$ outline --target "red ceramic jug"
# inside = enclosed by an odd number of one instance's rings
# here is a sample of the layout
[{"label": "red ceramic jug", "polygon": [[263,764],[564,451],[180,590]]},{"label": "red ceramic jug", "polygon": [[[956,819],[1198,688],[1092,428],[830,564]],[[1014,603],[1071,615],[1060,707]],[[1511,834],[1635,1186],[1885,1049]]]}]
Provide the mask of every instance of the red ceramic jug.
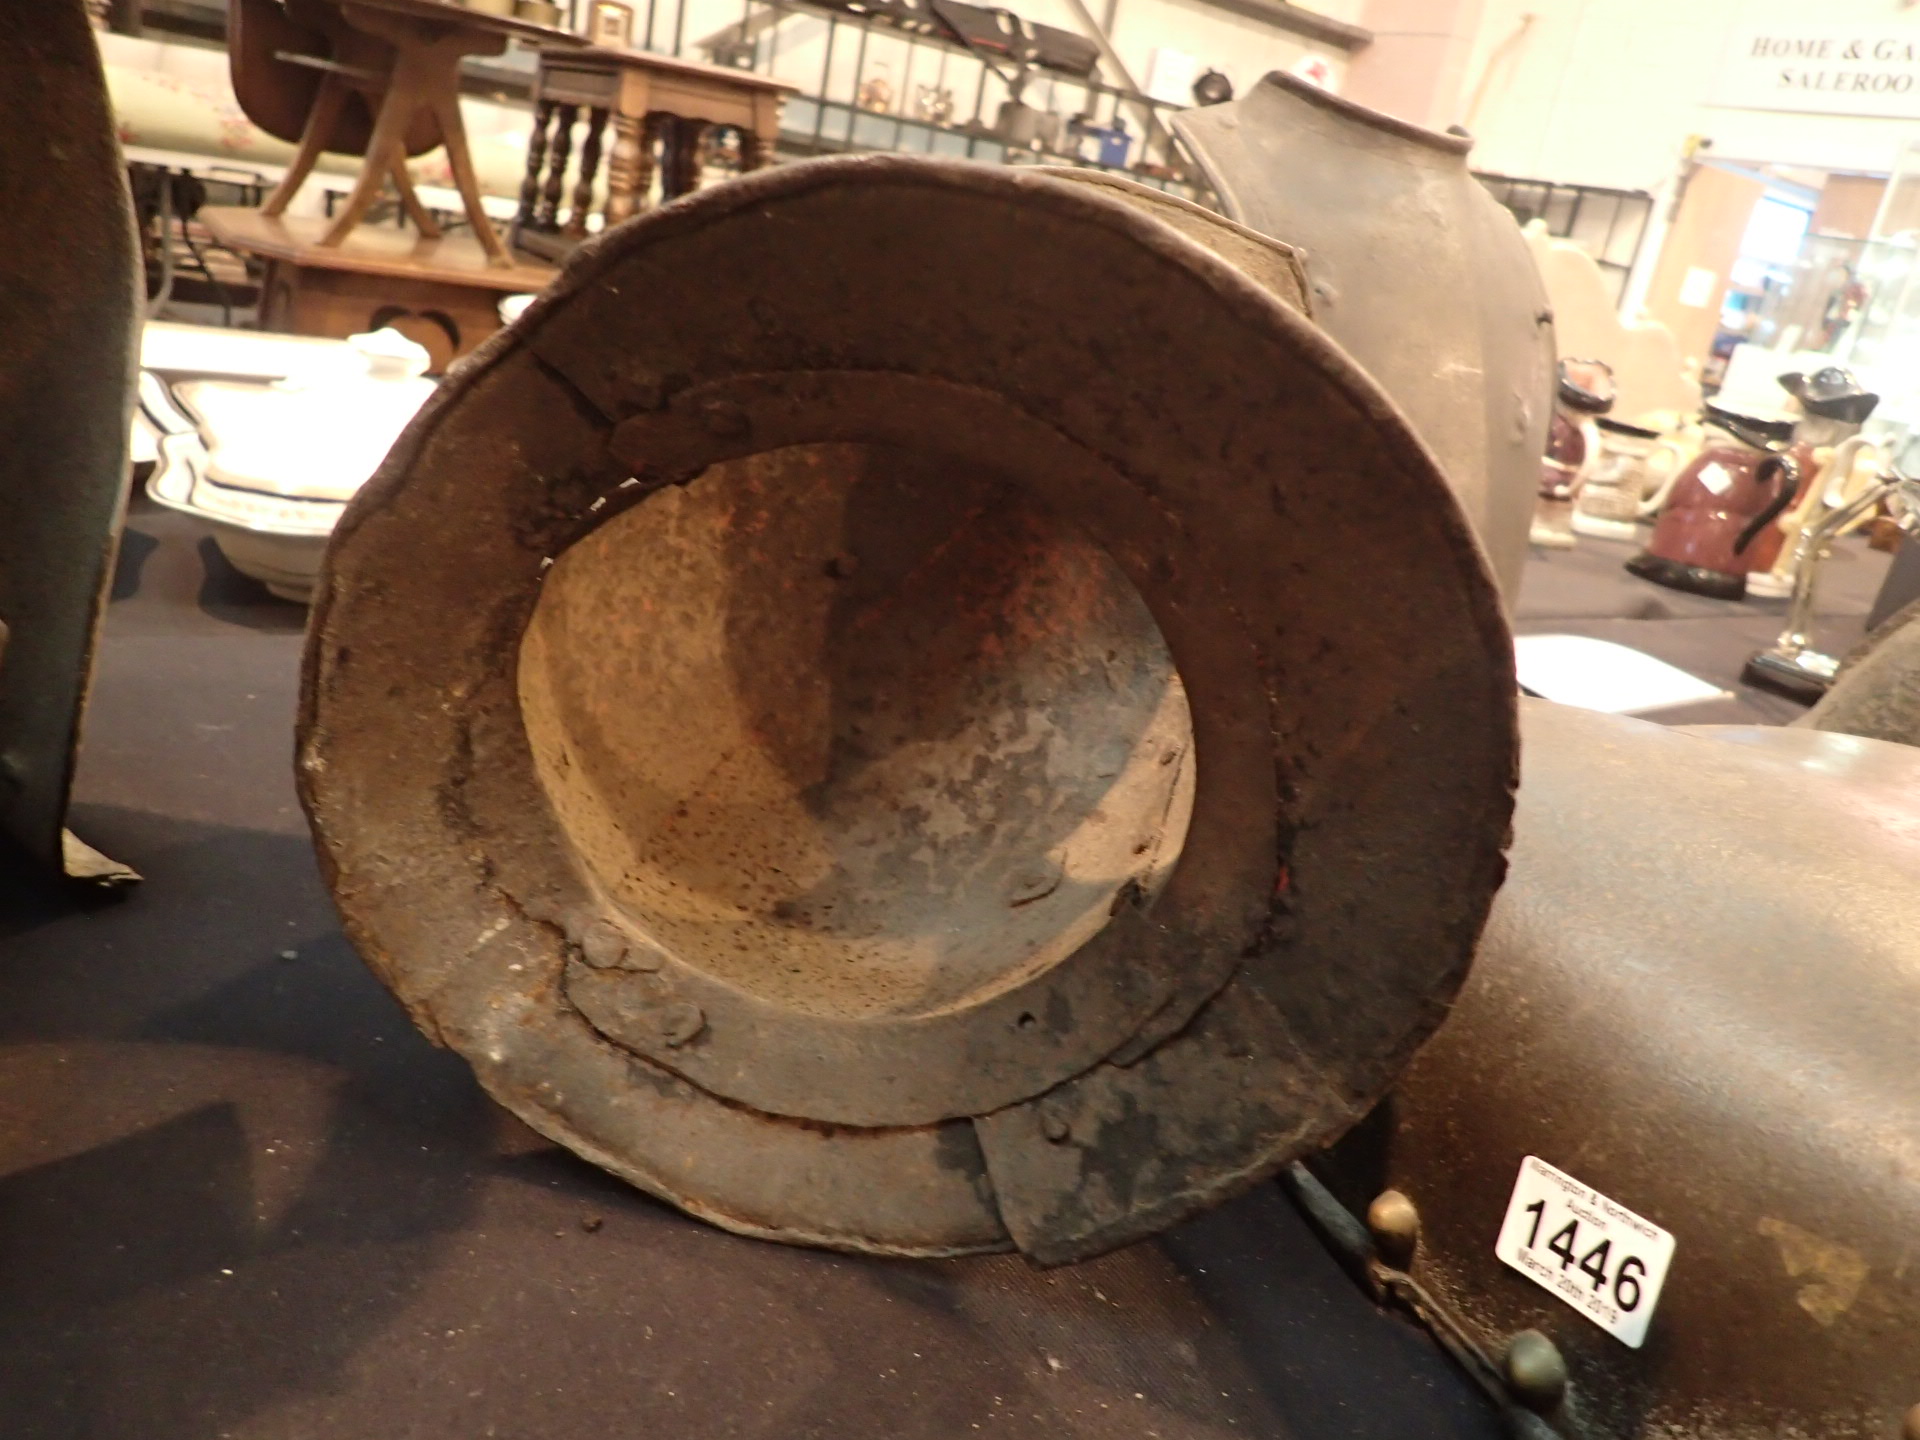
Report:
[{"label": "red ceramic jug", "polygon": [[1646,550],[1625,564],[1630,572],[1660,585],[1724,599],[1743,599],[1748,572],[1768,566],[1775,557],[1757,543],[1774,530],[1773,523],[1794,501],[1810,455],[1792,442],[1793,423],[1738,416],[1708,406],[1709,442],[1677,481]]}]

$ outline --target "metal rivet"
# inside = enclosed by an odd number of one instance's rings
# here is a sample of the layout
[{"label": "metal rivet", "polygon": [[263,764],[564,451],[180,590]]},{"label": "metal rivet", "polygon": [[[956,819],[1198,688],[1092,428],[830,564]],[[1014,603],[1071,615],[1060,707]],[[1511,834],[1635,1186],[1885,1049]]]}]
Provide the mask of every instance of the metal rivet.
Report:
[{"label": "metal rivet", "polygon": [[1411,1263],[1417,1247],[1420,1231],[1420,1217],[1412,1201],[1404,1193],[1390,1189],[1376,1196],[1367,1211],[1367,1225],[1382,1258],[1395,1267],[1403,1269]]},{"label": "metal rivet", "polygon": [[1016,873],[1009,887],[1009,904],[1015,907],[1041,899],[1054,892],[1061,884],[1062,874],[1059,868],[1050,865],[1033,867]]},{"label": "metal rivet", "polygon": [[1908,1410],[1904,1418],[1902,1428],[1902,1440],[1920,1440],[1920,1404],[1916,1404]]},{"label": "metal rivet", "polygon": [[627,957],[629,945],[625,937],[616,927],[605,921],[595,921],[587,927],[579,942],[583,960],[598,969],[617,968]]},{"label": "metal rivet", "polygon": [[1040,1112],[1040,1126],[1043,1136],[1050,1142],[1058,1144],[1067,1141],[1071,1134],[1071,1126],[1066,1117],[1054,1108],[1043,1105]]},{"label": "metal rivet", "polygon": [[660,1025],[663,1038],[669,1047],[678,1048],[695,1039],[706,1028],[706,1019],[700,1007],[690,1002],[681,1001],[668,1004],[660,1011]]},{"label": "metal rivet", "polygon": [[1555,1344],[1541,1332],[1529,1329],[1516,1333],[1509,1343],[1505,1359],[1506,1382],[1515,1399],[1536,1413],[1545,1413],[1557,1407],[1564,1397],[1569,1379],[1565,1360]]}]

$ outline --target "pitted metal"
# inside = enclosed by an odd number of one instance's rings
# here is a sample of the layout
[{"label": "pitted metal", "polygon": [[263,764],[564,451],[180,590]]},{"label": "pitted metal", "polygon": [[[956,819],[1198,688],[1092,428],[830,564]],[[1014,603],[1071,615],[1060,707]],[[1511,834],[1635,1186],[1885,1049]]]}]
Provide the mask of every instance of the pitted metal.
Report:
[{"label": "pitted metal", "polygon": [[1509,605],[1517,594],[1556,384],[1556,353],[1545,285],[1512,216],[1470,175],[1470,139],[1427,130],[1355,104],[1289,74],[1275,71],[1234,102],[1179,111],[1171,122],[1233,219],[1302,251],[1317,321],[1393,398],[1434,452],[1482,539]]},{"label": "pitted metal", "polygon": [[[1912,1233],[1920,1217],[1920,1114],[1911,1083],[1911,1031],[1920,1007],[1920,750],[1815,730],[1708,727],[1688,730],[1523,701],[1524,762],[1510,873],[1455,1011],[1386,1102],[1318,1167],[1353,1212],[1389,1184],[1419,1208],[1421,1238],[1400,1295],[1483,1378],[1485,1356],[1506,1354],[1505,1384],[1558,1434],[1590,1440],[1745,1440],[1792,1435],[1854,1440],[1897,1435],[1920,1379],[1909,1338],[1920,1325],[1920,1304],[1908,1279]],[[1676,1251],[1643,1347],[1633,1350],[1496,1258],[1493,1242],[1523,1157],[1537,1156],[1673,1233]],[[1538,1341],[1507,1347],[1534,1330],[1563,1358],[1564,1385]]]},{"label": "pitted metal", "polygon": [[1044,176],[896,157],[788,166],[699,194],[585,246],[551,293],[444,385],[340,524],[310,630],[299,745],[302,794],[351,937],[425,1028],[467,1056],[490,1091],[539,1130],[687,1210],[755,1235],[899,1254],[1017,1247],[1051,1262],[1123,1244],[1238,1190],[1339,1133],[1373,1102],[1446,1009],[1500,876],[1515,743],[1510,648],[1480,552],[1429,455],[1381,392],[1302,317],[1234,266],[1128,203]]}]

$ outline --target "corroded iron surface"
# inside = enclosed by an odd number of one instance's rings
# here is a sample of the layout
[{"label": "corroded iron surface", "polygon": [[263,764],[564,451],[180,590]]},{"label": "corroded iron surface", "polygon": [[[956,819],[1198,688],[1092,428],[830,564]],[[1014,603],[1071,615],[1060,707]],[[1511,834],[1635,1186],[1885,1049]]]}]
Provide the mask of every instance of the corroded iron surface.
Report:
[{"label": "corroded iron surface", "polygon": [[1447,1008],[1500,877],[1515,756],[1511,652],[1482,556],[1434,464],[1388,400],[1300,314],[1172,227],[1092,188],[986,167],[871,157],[789,166],[693,196],[585,247],[552,292],[443,386],[336,531],[310,634],[299,743],[300,783],[328,875],[354,941],[427,1032],[463,1053],[495,1096],[547,1135],[696,1214],[756,1235],[867,1250],[938,1255],[1016,1246],[1049,1262],[1110,1249],[1224,1197],[1345,1130],[1379,1095]]},{"label": "corroded iron surface", "polygon": [[72,0],[17,0],[0,9],[0,125],[5,203],[0,205],[0,507],[0,834],[44,867],[106,877],[132,878],[83,846],[63,847],[63,825],[84,703],[127,484],[127,425],[134,371],[137,271],[132,219],[96,47],[81,6]]},{"label": "corroded iron surface", "polygon": [[[1913,1181],[1920,1126],[1911,1075],[1913,1019],[1920,1010],[1920,753],[1906,746],[1803,729],[1712,727],[1684,730],[1523,700],[1524,763],[1510,873],[1455,1011],[1376,1116],[1335,1150],[1337,1182],[1355,1214],[1391,1188],[1419,1214],[1412,1278],[1493,1358],[1529,1329],[1551,1338],[1571,1376],[1565,1402],[1547,1409],[1553,1432],[1578,1437],[1755,1440],[1762,1436],[1892,1437],[1920,1393],[1912,1343],[1920,1306],[1909,1272],[1920,1194]],[[1642,1348],[1632,1350],[1495,1256],[1494,1240],[1524,1156],[1536,1156],[1674,1235],[1674,1258]]]},{"label": "corroded iron surface", "polygon": [[[1317,321],[1397,402],[1436,455],[1479,533],[1509,603],[1517,593],[1555,386],[1555,348],[1547,292],[1514,219],[1469,174],[1469,139],[1425,130],[1360,106],[1278,71],[1234,102],[1180,111],[1172,121],[1233,219],[1303,250]],[[1352,502],[1369,504],[1362,485]]]},{"label": "corroded iron surface", "polygon": [[1902,608],[1876,627],[1845,657],[1835,680],[1815,706],[1796,725],[1920,746],[1920,602]]}]

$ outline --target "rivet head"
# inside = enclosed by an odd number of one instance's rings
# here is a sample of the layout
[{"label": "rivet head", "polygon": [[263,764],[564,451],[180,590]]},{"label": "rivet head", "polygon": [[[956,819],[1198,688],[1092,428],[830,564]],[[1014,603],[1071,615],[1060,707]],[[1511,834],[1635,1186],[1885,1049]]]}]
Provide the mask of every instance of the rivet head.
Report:
[{"label": "rivet head", "polygon": [[669,1047],[677,1048],[687,1044],[699,1036],[706,1027],[706,1018],[700,1007],[690,1002],[681,1001],[668,1004],[660,1012],[661,1035]]},{"label": "rivet head", "polygon": [[1516,1333],[1509,1342],[1505,1358],[1505,1375],[1508,1388],[1518,1402],[1537,1413],[1546,1413],[1559,1405],[1565,1395],[1569,1377],[1565,1360],[1555,1344],[1541,1332],[1529,1329]]},{"label": "rivet head", "polygon": [[1420,1217],[1412,1201],[1404,1193],[1390,1189],[1376,1196],[1368,1208],[1366,1224],[1383,1259],[1395,1267],[1404,1269],[1412,1260],[1418,1245],[1420,1230]]},{"label": "rivet head", "polygon": [[626,958],[630,947],[626,938],[616,927],[605,921],[595,921],[586,928],[580,939],[581,956],[589,965],[601,969],[618,968]]},{"label": "rivet head", "polygon": [[1908,1410],[1903,1420],[1901,1435],[1901,1440],[1920,1440],[1920,1404],[1916,1404]]},{"label": "rivet head", "polygon": [[1060,887],[1063,876],[1061,868],[1049,859],[1022,869],[1014,874],[1009,884],[1008,895],[1009,905],[1016,907],[1047,897]]}]

